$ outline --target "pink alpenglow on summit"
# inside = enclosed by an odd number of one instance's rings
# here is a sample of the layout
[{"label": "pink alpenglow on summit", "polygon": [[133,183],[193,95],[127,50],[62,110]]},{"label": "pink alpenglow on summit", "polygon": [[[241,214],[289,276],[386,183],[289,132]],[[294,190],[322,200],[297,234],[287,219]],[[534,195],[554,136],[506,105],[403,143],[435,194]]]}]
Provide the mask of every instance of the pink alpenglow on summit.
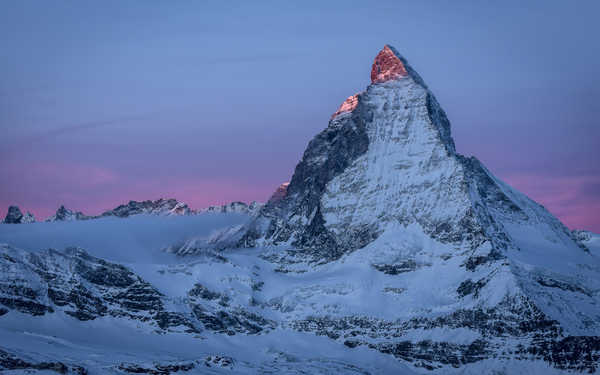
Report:
[{"label": "pink alpenglow on summit", "polygon": [[332,119],[339,115],[339,114],[351,112],[355,109],[358,104],[358,93],[347,98],[341,105],[336,112],[332,115]]},{"label": "pink alpenglow on summit", "polygon": [[385,45],[383,49],[377,55],[372,66],[371,75],[371,79],[372,83],[380,83],[406,76],[408,73],[402,61],[392,48],[387,45]]},{"label": "pink alpenglow on summit", "polygon": [[274,203],[279,201],[283,199],[287,195],[287,191],[289,184],[289,182],[285,182],[280,185],[272,195],[269,200],[268,203]]},{"label": "pink alpenglow on summit", "polygon": [[[408,72],[402,60],[397,52],[392,47],[385,45],[383,49],[376,56],[371,69],[371,80],[373,84],[381,83],[407,76]],[[359,94],[355,94],[347,98],[341,105],[336,112],[332,115],[331,119],[343,113],[348,113],[353,111],[358,104],[359,98]]]}]

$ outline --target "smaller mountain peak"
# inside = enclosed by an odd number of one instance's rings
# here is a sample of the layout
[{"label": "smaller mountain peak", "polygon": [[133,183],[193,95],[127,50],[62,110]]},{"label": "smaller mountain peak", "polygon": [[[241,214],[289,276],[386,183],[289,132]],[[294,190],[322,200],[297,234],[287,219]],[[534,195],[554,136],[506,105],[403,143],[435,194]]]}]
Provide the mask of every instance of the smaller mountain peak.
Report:
[{"label": "smaller mountain peak", "polygon": [[372,66],[371,75],[371,79],[372,83],[380,83],[407,76],[409,74],[403,58],[394,48],[386,44],[376,57]]},{"label": "smaller mountain peak", "polygon": [[85,220],[91,218],[78,211],[76,212],[71,210],[67,208],[62,204],[57,210],[54,215],[45,220],[47,222],[70,221],[81,220]]},{"label": "smaller mountain peak", "polygon": [[31,223],[35,222],[34,216],[29,211],[25,216],[23,214],[18,206],[9,206],[6,217],[1,223],[10,224],[14,224]]},{"label": "smaller mountain peak", "polygon": [[351,112],[355,109],[358,104],[359,97],[358,93],[347,98],[341,105],[336,112],[332,115],[331,119],[332,119],[339,115],[343,113],[347,113]]}]

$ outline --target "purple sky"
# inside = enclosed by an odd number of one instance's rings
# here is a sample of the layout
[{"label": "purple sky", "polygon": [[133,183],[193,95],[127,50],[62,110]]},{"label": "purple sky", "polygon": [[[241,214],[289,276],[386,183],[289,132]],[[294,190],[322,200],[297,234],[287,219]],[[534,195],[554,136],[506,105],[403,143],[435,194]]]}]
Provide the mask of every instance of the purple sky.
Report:
[{"label": "purple sky", "polygon": [[236,200],[265,200],[280,183],[288,180],[308,141],[326,125],[330,116],[344,99],[368,86],[372,59],[386,42],[396,47],[423,77],[449,115],[458,152],[479,157],[492,172],[541,203],[571,227],[600,231],[600,52],[599,1],[546,1],[524,6],[521,1],[505,1],[492,5],[482,2],[367,2],[363,1],[317,2],[202,2],[104,1],[6,1],[0,3],[0,213],[3,217],[9,204],[16,204],[42,219],[52,214],[60,204],[93,215],[127,201],[175,197],[196,208]]}]

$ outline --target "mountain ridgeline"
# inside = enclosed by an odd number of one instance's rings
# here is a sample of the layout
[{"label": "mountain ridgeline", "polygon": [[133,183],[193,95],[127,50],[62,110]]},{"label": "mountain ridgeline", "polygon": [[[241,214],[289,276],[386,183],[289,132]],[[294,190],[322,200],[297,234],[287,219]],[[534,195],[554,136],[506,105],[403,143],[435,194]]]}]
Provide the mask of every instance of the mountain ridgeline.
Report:
[{"label": "mountain ridgeline", "polygon": [[548,232],[568,246],[580,247],[568,229],[542,207],[498,180],[474,157],[467,158],[457,153],[450,132],[450,124],[445,113],[422,79],[393,47],[386,45],[375,59],[371,74],[372,84],[363,92],[350,97],[335,114],[327,127],[310,142],[289,184],[285,198],[266,205],[240,239],[238,245],[247,246],[286,244],[309,251],[316,261],[330,261],[373,242],[390,227],[418,224],[428,236],[441,242],[469,248],[476,253],[488,246],[490,259],[501,256],[503,250],[520,247],[510,234],[512,225],[528,227],[532,235],[543,235]]}]

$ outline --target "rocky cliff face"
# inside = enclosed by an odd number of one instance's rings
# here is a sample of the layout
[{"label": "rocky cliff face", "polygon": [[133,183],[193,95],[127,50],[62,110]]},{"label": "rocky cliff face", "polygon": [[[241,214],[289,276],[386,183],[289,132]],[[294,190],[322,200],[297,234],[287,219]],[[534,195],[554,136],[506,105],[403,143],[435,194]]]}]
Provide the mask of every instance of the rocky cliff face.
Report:
[{"label": "rocky cliff face", "polygon": [[1,223],[8,224],[14,224],[31,223],[35,222],[35,219],[32,213],[27,212],[26,216],[22,213],[18,206],[9,206],[7,214],[5,218]]}]

